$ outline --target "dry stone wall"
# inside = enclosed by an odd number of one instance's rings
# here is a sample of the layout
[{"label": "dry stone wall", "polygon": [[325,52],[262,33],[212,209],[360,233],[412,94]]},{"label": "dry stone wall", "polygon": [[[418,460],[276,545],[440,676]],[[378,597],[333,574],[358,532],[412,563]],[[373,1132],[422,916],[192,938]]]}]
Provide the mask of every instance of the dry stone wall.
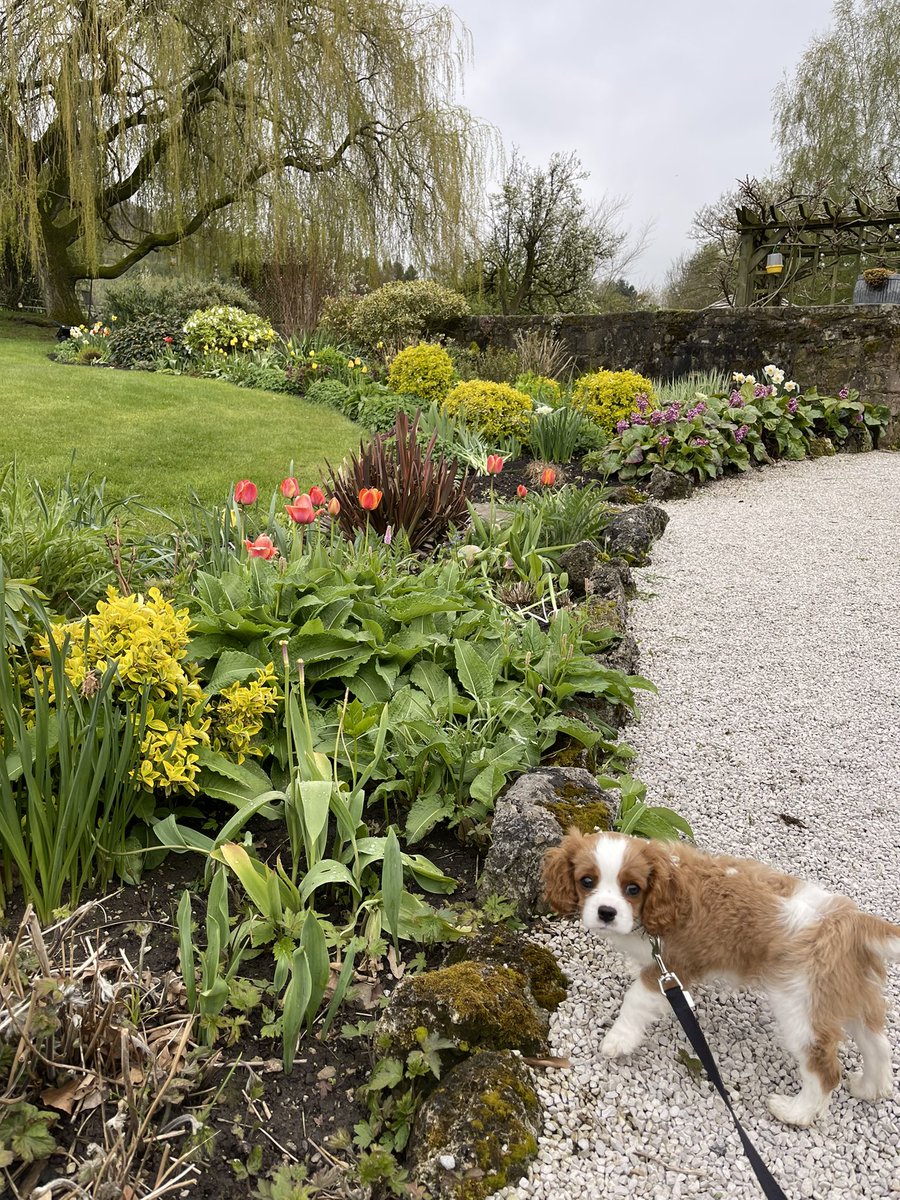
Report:
[{"label": "dry stone wall", "polygon": [[773,361],[804,387],[815,385],[822,394],[835,394],[845,384],[858,388],[864,400],[886,404],[894,415],[882,444],[900,449],[900,306],[881,306],[796,308],[728,309],[642,312],[581,316],[527,317],[484,316],[467,319],[452,331],[459,342],[512,347],[518,330],[552,329],[567,343],[580,371],[603,366],[612,369],[633,369],[652,377],[680,377],[691,371],[717,369],[757,372],[762,365]]}]

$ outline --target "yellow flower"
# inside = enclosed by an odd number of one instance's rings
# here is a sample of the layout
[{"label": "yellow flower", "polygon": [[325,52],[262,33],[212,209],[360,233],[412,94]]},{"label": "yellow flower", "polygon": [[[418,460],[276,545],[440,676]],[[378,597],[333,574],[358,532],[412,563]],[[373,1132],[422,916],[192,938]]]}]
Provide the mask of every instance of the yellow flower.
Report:
[{"label": "yellow flower", "polygon": [[362,374],[363,373],[367,373],[367,368],[364,364],[361,369]]},{"label": "yellow flower", "polygon": [[376,345],[377,350],[378,349],[383,349],[384,345],[384,341],[378,341]]},{"label": "yellow flower", "polygon": [[319,365],[315,362],[314,361],[311,365],[311,370],[316,370],[318,366]]},{"label": "yellow flower", "polygon": [[111,315],[110,319],[113,323],[117,321],[117,317],[114,313],[113,315]]},{"label": "yellow flower", "polygon": [[242,348],[245,348],[244,349],[248,348],[249,344],[247,340],[242,341]]},{"label": "yellow flower", "polygon": [[235,336],[230,339],[230,343],[229,344],[234,347],[237,343],[237,337]]},{"label": "yellow flower", "polygon": [[357,357],[354,361],[353,365],[357,367],[361,366],[361,359]]},{"label": "yellow flower", "polygon": [[314,349],[309,351],[309,355],[310,359],[315,357],[315,353]]}]

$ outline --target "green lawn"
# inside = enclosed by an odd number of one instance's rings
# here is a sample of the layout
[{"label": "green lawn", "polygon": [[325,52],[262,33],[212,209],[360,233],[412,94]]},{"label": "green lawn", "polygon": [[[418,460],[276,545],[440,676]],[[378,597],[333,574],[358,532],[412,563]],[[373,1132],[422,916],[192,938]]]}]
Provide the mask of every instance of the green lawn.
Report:
[{"label": "green lawn", "polygon": [[66,474],[74,456],[73,477],[90,473],[108,480],[108,495],[118,497],[138,492],[147,504],[175,513],[184,509],[191,487],[207,501],[223,500],[232,484],[243,477],[255,480],[264,499],[287,473],[291,460],[302,487],[321,482],[325,456],[334,466],[359,441],[360,429],[336,413],[290,395],[238,388],[225,382],[54,363],[46,357],[54,344],[52,332],[24,321],[15,314],[0,314],[0,466],[15,456],[22,470],[48,484]]}]

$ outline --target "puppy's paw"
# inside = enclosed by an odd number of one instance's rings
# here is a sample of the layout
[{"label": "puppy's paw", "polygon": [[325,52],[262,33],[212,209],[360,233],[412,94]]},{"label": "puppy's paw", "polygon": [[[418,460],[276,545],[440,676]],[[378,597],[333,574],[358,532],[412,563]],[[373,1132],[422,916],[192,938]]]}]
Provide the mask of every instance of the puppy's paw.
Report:
[{"label": "puppy's paw", "polygon": [[617,1022],[610,1029],[602,1041],[600,1049],[603,1055],[610,1058],[622,1057],[631,1053],[640,1046],[643,1036],[641,1032],[625,1025],[621,1025]]},{"label": "puppy's paw", "polygon": [[768,1098],[768,1106],[773,1115],[782,1122],[793,1126],[806,1127],[811,1126],[827,1107],[827,1103],[818,1102],[811,1102],[800,1095],[791,1097],[780,1094],[771,1094]]},{"label": "puppy's paw", "polygon": [[853,1097],[868,1101],[875,1101],[892,1097],[893,1092],[893,1081],[889,1072],[882,1074],[867,1075],[865,1071],[859,1071],[850,1074],[848,1078],[848,1089]]}]

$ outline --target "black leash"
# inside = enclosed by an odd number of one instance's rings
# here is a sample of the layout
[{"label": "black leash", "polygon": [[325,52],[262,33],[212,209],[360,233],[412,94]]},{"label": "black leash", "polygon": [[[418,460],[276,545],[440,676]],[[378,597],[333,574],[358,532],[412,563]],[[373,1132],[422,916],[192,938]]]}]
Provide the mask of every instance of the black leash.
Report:
[{"label": "black leash", "polygon": [[659,972],[659,986],[680,1023],[709,1078],[724,1102],[732,1118],[744,1150],[767,1200],[789,1200],[756,1150],[742,1126],[735,1112],[729,1095],[722,1080],[717,1065],[694,1012],[694,1002],[689,992],[684,989],[677,975],[667,969],[661,955],[661,944],[658,938],[651,936],[650,940],[654,960]]}]

